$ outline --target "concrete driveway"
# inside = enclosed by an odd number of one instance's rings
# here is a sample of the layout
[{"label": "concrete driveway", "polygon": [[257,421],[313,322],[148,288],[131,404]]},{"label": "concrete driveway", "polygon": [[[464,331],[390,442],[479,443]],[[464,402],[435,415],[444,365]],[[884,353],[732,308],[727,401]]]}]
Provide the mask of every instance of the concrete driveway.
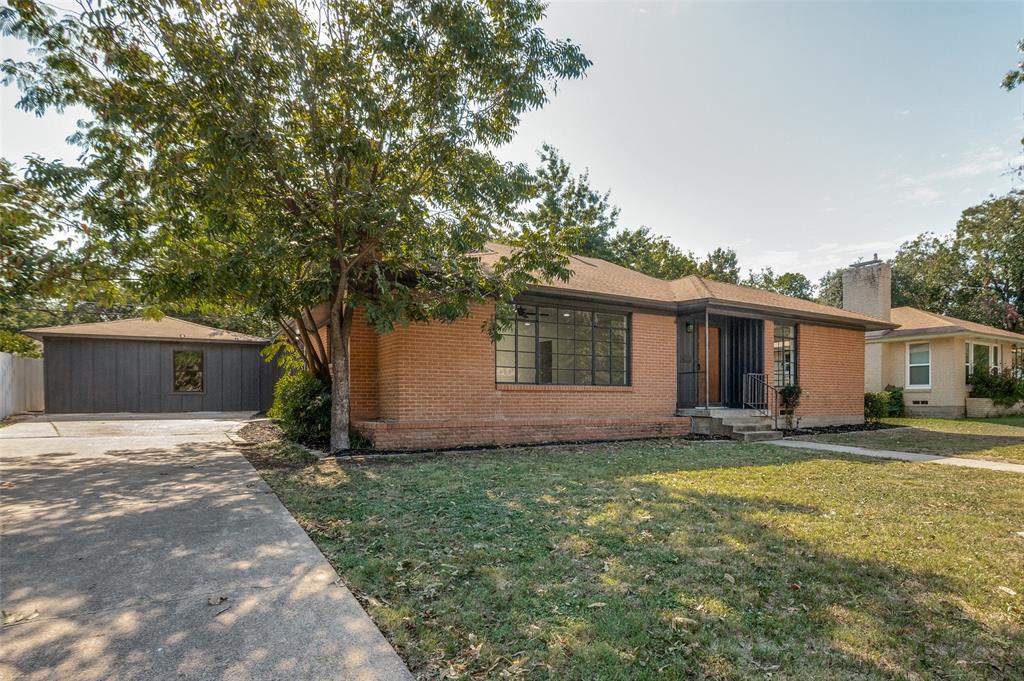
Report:
[{"label": "concrete driveway", "polygon": [[5,620],[0,635],[0,679],[409,679],[408,670],[312,542],[226,436],[246,414],[193,414],[185,415],[57,417],[39,418],[0,428],[0,599]]}]

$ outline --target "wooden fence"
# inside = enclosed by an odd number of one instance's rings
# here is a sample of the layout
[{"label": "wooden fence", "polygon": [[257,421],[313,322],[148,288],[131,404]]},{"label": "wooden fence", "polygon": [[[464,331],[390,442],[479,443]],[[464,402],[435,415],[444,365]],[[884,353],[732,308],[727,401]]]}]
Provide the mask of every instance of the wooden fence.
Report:
[{"label": "wooden fence", "polygon": [[17,356],[7,353],[0,353],[0,420],[12,414],[33,411],[44,411],[44,383],[43,360]]}]

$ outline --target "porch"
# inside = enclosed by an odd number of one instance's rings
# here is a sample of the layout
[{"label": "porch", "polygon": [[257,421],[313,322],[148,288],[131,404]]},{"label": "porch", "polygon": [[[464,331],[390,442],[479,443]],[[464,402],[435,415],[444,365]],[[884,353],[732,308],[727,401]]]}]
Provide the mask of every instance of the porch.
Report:
[{"label": "porch", "polygon": [[[767,372],[771,366],[773,349],[766,341],[766,320],[738,312],[724,313],[708,306],[698,311],[689,311],[678,316],[677,367],[677,414],[694,415],[724,417],[739,417],[748,412],[756,415],[772,417],[778,414],[778,394]],[[787,354],[792,362],[793,348],[781,348],[783,362]]]}]

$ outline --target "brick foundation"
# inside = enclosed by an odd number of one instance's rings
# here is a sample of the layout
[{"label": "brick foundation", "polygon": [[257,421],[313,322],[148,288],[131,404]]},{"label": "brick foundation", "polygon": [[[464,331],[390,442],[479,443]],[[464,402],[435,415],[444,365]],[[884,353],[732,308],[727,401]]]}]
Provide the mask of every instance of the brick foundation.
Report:
[{"label": "brick foundation", "polygon": [[365,421],[353,424],[356,430],[371,441],[375,449],[421,449],[472,446],[527,444],[607,440],[624,440],[685,435],[690,432],[690,419],[683,417],[628,419],[600,418],[518,419],[479,419],[448,421],[407,421],[403,422]]}]

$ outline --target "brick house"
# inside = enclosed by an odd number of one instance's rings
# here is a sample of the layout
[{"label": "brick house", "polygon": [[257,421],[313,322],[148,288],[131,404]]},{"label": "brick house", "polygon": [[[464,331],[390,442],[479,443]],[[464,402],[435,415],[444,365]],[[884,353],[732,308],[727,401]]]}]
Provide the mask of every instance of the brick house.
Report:
[{"label": "brick house", "polygon": [[969,412],[969,377],[976,371],[1011,369],[1024,372],[1024,335],[977,323],[910,307],[891,308],[891,264],[876,259],[854,265],[843,272],[843,308],[889,320],[899,328],[869,331],[865,338],[865,389],[872,392],[881,390],[889,385],[902,387],[907,415],[914,416],[954,417],[989,415]]},{"label": "brick house", "polygon": [[[501,321],[505,334],[494,344],[483,328],[494,313],[494,305],[478,305],[469,317],[451,324],[418,322],[379,336],[358,315],[350,338],[352,426],[378,448],[397,449],[652,437],[685,434],[694,425],[709,429],[743,417],[745,431],[758,429],[748,424],[776,412],[776,387],[798,382],[804,391],[796,416],[804,426],[863,422],[864,332],[896,327],[882,319],[747,287],[721,283],[692,276],[673,281],[657,279],[596,258],[572,256],[573,277],[533,287],[518,300],[516,318]],[[497,260],[508,248],[494,243],[480,256],[485,266]]]}]

